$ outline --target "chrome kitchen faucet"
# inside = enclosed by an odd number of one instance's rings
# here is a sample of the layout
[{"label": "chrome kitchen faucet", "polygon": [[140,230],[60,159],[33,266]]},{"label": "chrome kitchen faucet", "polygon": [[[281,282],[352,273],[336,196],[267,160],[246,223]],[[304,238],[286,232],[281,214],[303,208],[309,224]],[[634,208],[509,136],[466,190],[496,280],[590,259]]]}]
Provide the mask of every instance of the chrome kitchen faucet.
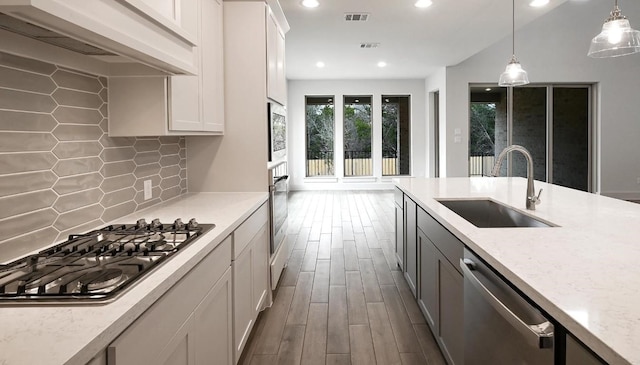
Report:
[{"label": "chrome kitchen faucet", "polygon": [[541,188],[536,197],[533,178],[534,174],[533,160],[529,151],[525,148],[519,145],[511,145],[502,150],[502,151],[499,155],[492,171],[491,176],[497,177],[501,168],[502,163],[505,157],[512,151],[517,151],[524,155],[527,162],[527,182],[526,209],[531,210],[535,210],[536,205],[540,204],[540,194],[543,192]]}]

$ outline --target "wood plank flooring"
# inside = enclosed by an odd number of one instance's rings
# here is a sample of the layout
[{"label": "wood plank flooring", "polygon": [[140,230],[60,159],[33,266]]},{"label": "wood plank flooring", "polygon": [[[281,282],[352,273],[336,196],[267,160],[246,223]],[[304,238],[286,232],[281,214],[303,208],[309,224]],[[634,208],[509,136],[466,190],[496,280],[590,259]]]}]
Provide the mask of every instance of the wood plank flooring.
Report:
[{"label": "wood plank flooring", "polygon": [[292,192],[289,201],[289,227],[287,239],[294,248],[274,296],[273,306],[260,314],[239,363],[243,365],[268,365],[303,364],[368,365],[417,364],[442,365],[446,364],[430,331],[395,261],[394,252],[394,204],[392,192],[383,191],[324,192]]}]

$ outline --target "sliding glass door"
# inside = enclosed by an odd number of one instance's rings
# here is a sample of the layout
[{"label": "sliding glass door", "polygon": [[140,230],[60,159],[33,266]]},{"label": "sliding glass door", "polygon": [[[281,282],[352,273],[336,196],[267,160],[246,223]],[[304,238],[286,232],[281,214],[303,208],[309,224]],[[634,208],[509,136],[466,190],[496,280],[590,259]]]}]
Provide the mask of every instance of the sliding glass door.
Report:
[{"label": "sliding glass door", "polygon": [[[592,87],[588,85],[536,85],[513,88],[499,88],[492,85],[475,85],[470,87],[470,139],[469,176],[488,175],[495,158],[506,146],[513,144],[522,145],[531,152],[534,162],[534,174],[535,179],[586,191],[592,190],[592,112]],[[501,171],[501,176],[526,176],[526,162],[521,154],[513,153]]]}]

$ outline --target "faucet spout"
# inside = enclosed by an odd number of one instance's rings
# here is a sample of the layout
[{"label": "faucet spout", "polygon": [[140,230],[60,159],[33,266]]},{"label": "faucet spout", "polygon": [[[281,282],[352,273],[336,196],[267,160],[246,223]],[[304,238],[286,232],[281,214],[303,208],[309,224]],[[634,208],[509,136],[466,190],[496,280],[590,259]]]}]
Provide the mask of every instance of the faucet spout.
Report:
[{"label": "faucet spout", "polygon": [[531,153],[525,148],[519,145],[511,145],[502,150],[502,151],[497,158],[496,162],[492,170],[491,176],[499,176],[499,174],[503,161],[508,154],[513,151],[518,151],[525,157],[527,164],[527,182],[526,209],[531,210],[535,210],[535,206],[540,203],[540,196],[542,189],[537,196],[535,192],[534,181],[534,174],[533,159]]}]

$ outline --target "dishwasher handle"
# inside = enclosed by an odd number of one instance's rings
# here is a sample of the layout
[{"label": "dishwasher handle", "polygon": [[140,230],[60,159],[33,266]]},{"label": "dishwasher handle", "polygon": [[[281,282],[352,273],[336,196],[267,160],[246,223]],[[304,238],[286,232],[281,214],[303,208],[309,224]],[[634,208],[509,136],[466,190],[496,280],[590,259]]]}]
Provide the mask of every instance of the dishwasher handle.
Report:
[{"label": "dishwasher handle", "polygon": [[554,329],[553,324],[547,321],[537,324],[527,324],[515,314],[490,291],[477,277],[473,272],[475,264],[471,259],[460,259],[460,266],[463,272],[464,277],[476,288],[488,303],[508,322],[523,335],[532,346],[542,349],[553,347]]}]

